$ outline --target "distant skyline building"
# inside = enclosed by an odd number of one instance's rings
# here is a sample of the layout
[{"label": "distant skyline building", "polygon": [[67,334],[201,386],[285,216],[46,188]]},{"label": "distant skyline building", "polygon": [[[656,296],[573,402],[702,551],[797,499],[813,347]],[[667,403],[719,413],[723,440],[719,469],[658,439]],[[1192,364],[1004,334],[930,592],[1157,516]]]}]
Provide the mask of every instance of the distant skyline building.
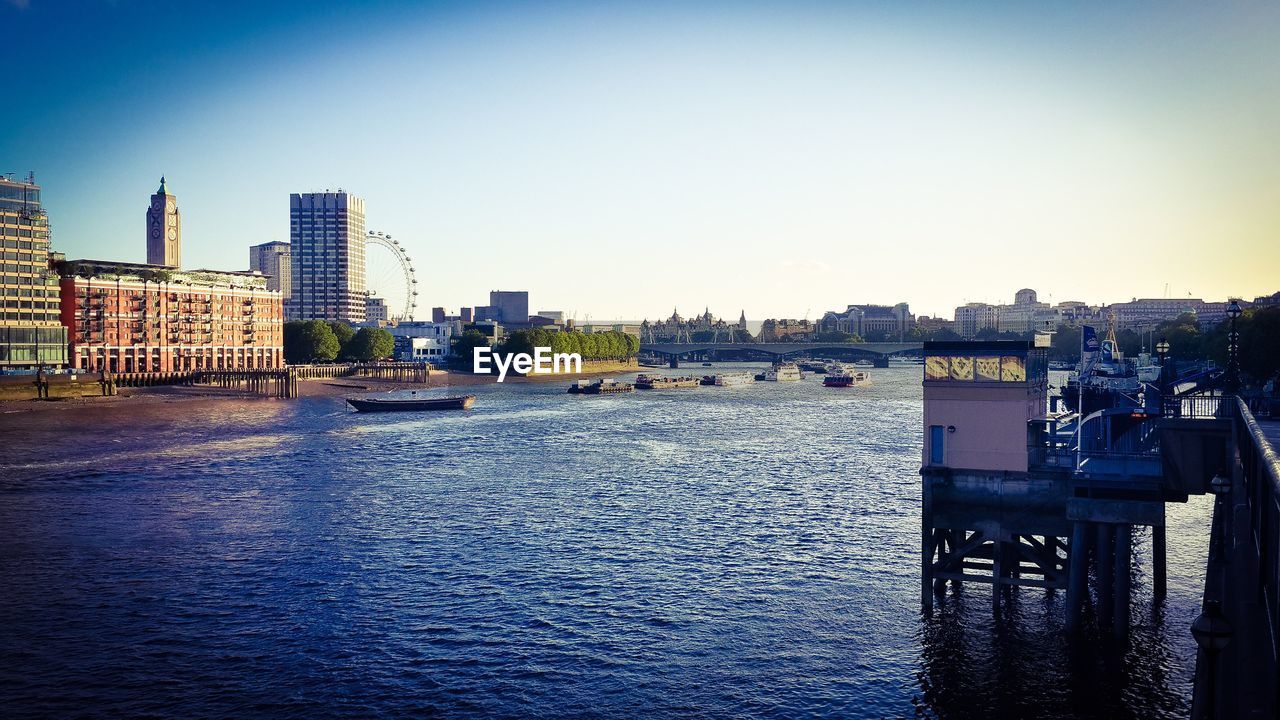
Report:
[{"label": "distant skyline building", "polygon": [[368,296],[366,300],[365,323],[373,323],[386,324],[390,319],[390,312],[385,300],[383,298],[372,296]]},{"label": "distant skyline building", "polygon": [[492,290],[489,295],[490,318],[500,321],[506,327],[523,327],[529,325],[529,293],[525,291],[510,291]]},{"label": "distant skyline building", "polygon": [[162,176],[158,190],[151,196],[151,200],[147,213],[146,245],[147,249],[147,264],[180,268],[181,260],[181,220],[175,196],[168,192],[166,179]]},{"label": "distant skyline building", "polygon": [[843,312],[829,311],[817,322],[817,332],[839,332],[858,335],[865,339],[902,341],[915,325],[915,317],[911,312],[908,303],[902,302],[893,306],[869,304],[861,305],[848,305]]},{"label": "distant skyline building", "polygon": [[365,322],[366,299],[365,252],[365,211],[363,199],[340,190],[336,192],[295,193],[290,196],[291,256],[291,286],[290,319],[319,319],[358,323]]},{"label": "distant skyline building", "polygon": [[280,292],[286,300],[286,305],[291,294],[291,244],[279,241],[271,241],[249,247],[249,269],[266,275],[268,289]]},{"label": "distant skyline building", "polygon": [[40,187],[35,183],[33,174],[18,182],[0,175],[0,252],[3,256],[0,274],[0,369],[34,369],[42,365],[59,366],[67,363],[67,333],[60,320],[60,294],[57,277],[49,269],[49,227],[46,214],[41,205]]}]

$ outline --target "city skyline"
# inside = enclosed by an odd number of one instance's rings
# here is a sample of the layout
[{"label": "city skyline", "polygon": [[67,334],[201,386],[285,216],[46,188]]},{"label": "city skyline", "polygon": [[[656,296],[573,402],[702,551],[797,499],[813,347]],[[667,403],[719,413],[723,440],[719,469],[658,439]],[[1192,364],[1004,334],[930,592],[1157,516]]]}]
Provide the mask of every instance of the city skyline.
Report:
[{"label": "city skyline", "polygon": [[[914,313],[947,317],[964,302],[1005,303],[1017,288],[1037,287],[1043,300],[1109,303],[1144,297],[1250,298],[1275,292],[1272,270],[1280,259],[1277,146],[1266,137],[1280,109],[1267,39],[1277,22],[1275,7],[1011,10],[813,6],[788,10],[743,8],[730,13],[673,7],[415,7],[391,2],[356,14],[326,5],[272,7],[243,30],[236,11],[89,3],[79,13],[37,2],[0,5],[10,47],[39,71],[47,101],[0,121],[0,157],[15,174],[35,169],[51,219],[53,248],[70,256],[143,261],[137,204],[165,174],[182,199],[185,266],[241,268],[246,246],[288,238],[287,194],[340,187],[367,199],[369,227],[393,233],[427,269],[419,307],[453,306],[489,287],[526,287],[539,305],[595,317],[644,318],[667,306],[745,310],[749,317],[816,317],[851,302],[911,302]],[[321,119],[300,104],[313,78],[348,89],[344,107]],[[312,153],[322,137],[359,138],[363,153]],[[484,277],[457,270],[483,257]],[[591,273],[592,259],[608,260],[609,273]],[[339,32],[353,40],[335,49]]]}]

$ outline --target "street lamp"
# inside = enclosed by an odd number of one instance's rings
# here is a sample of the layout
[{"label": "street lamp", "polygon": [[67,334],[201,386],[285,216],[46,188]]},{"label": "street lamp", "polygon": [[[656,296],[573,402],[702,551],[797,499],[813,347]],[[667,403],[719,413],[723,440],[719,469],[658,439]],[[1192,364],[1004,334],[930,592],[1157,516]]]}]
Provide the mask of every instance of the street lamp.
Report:
[{"label": "street lamp", "polygon": [[1207,670],[1206,677],[1206,717],[1212,718],[1216,717],[1216,667],[1220,653],[1229,644],[1233,634],[1233,627],[1223,613],[1220,599],[1204,600],[1201,615],[1193,622],[1191,633],[1197,644],[1205,653]]},{"label": "street lamp", "polygon": [[1154,347],[1159,358],[1160,369],[1159,380],[1162,392],[1169,377],[1167,363],[1167,359],[1170,349],[1170,345],[1166,338],[1162,337]]},{"label": "street lamp", "polygon": [[1237,393],[1240,388],[1238,353],[1238,344],[1239,336],[1237,330],[1237,320],[1243,312],[1237,299],[1232,298],[1226,311],[1231,323],[1228,338],[1228,361],[1226,383],[1226,390],[1231,393]]}]

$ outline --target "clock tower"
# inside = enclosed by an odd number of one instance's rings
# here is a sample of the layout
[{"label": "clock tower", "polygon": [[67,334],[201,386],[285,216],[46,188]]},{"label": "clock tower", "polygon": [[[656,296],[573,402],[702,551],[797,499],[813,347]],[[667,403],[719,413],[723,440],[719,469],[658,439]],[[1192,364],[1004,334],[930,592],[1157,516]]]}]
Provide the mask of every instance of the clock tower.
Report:
[{"label": "clock tower", "polygon": [[147,213],[147,264],[180,267],[181,230],[180,225],[180,214],[176,205],[176,197],[168,192],[165,180],[162,176],[159,188],[151,197],[151,203]]}]

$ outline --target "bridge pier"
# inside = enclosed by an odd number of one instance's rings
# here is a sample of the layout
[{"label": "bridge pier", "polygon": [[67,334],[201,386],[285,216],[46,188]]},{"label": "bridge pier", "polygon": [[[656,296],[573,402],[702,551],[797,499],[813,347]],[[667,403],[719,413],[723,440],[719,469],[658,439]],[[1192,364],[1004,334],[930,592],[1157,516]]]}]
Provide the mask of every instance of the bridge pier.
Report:
[{"label": "bridge pier", "polygon": [[1161,525],[1152,527],[1152,547],[1153,593],[1155,598],[1162,599],[1167,596],[1167,543],[1165,526]]},{"label": "bridge pier", "polygon": [[679,369],[679,360],[677,356],[671,355],[668,360],[670,369]]},{"label": "bridge pier", "polygon": [[1089,523],[1077,521],[1073,525],[1073,531],[1069,549],[1070,564],[1066,604],[1066,628],[1069,633],[1077,631],[1082,621],[1083,611],[1088,595],[1088,562],[1089,542],[1092,529]]},{"label": "bridge pier", "polygon": [[889,360],[888,356],[878,356],[873,359],[873,367],[878,368],[889,368]]},{"label": "bridge pier", "polygon": [[1114,566],[1115,570],[1114,587],[1114,601],[1112,633],[1116,639],[1124,639],[1129,633],[1129,620],[1131,561],[1132,526],[1125,524],[1115,526],[1115,551]]},{"label": "bridge pier", "polygon": [[1112,623],[1112,613],[1114,605],[1115,547],[1115,536],[1110,525],[1099,523],[1097,527],[1097,575],[1098,581],[1097,596],[1097,614],[1100,627],[1109,627]]}]

